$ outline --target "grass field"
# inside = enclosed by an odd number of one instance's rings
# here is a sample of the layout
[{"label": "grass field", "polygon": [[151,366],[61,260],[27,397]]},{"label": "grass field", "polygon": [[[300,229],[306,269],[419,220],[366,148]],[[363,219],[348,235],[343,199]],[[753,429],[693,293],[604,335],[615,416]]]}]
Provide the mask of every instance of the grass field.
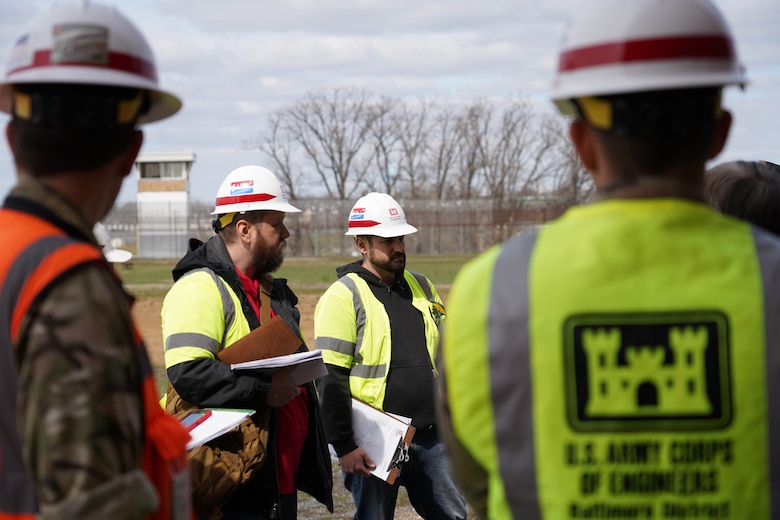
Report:
[{"label": "grass field", "polygon": [[[321,292],[336,279],[335,268],[357,259],[350,257],[299,258],[286,258],[283,265],[273,276],[288,279],[290,285],[296,293],[310,293]],[[138,298],[163,296],[172,283],[171,271],[177,260],[134,259],[130,265],[117,265],[117,271],[126,285]],[[457,272],[473,256],[415,256],[407,258],[407,268],[424,274],[429,277],[436,286],[450,286]]]}]

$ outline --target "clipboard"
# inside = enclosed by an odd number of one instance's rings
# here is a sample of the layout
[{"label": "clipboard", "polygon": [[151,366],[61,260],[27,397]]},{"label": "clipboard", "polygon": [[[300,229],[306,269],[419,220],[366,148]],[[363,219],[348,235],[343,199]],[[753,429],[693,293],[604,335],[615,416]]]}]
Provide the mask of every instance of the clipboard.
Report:
[{"label": "clipboard", "polygon": [[373,407],[357,399],[352,398],[352,420],[353,436],[356,444],[362,448],[375,463],[377,467],[370,473],[392,485],[395,481],[402,465],[409,459],[408,451],[416,430],[411,424],[411,419],[388,413]]}]

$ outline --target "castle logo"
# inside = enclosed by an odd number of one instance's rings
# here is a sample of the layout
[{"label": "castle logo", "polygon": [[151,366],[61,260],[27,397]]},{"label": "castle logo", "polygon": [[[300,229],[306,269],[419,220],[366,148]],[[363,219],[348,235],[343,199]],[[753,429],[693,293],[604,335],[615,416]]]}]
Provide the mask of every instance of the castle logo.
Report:
[{"label": "castle logo", "polygon": [[710,311],[691,313],[657,313],[581,315],[570,317],[564,324],[564,353],[567,413],[570,424],[575,431],[640,431],[715,430],[724,428],[731,420],[731,393],[729,357],[728,321],[722,313]]}]

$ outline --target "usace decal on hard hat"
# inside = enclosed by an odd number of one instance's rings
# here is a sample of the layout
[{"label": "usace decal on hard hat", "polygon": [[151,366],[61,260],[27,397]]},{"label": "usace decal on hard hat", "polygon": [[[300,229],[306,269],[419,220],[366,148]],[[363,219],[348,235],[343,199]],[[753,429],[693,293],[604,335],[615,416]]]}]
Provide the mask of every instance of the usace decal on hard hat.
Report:
[{"label": "usace decal on hard hat", "polygon": [[350,216],[350,221],[359,220],[363,220],[365,217],[366,208],[353,208],[352,212]]},{"label": "usace decal on hard hat", "polygon": [[230,194],[233,195],[248,194],[253,193],[254,189],[254,182],[251,180],[243,180],[241,181],[237,181],[231,182],[230,187]]}]

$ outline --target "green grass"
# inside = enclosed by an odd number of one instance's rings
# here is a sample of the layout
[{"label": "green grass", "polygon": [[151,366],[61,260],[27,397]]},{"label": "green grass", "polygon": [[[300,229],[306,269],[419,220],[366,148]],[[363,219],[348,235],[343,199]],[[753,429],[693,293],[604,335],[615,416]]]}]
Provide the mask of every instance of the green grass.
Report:
[{"label": "green grass", "polygon": [[[296,292],[319,292],[336,280],[335,267],[357,260],[352,257],[298,258],[285,258],[284,264],[274,275],[281,278],[287,278]],[[117,265],[117,271],[126,286],[139,298],[164,295],[172,282],[171,271],[177,260],[134,259],[131,265]],[[407,268],[424,274],[430,278],[436,286],[446,286],[451,284],[457,272],[472,256],[435,256],[418,255],[407,257]]]}]

